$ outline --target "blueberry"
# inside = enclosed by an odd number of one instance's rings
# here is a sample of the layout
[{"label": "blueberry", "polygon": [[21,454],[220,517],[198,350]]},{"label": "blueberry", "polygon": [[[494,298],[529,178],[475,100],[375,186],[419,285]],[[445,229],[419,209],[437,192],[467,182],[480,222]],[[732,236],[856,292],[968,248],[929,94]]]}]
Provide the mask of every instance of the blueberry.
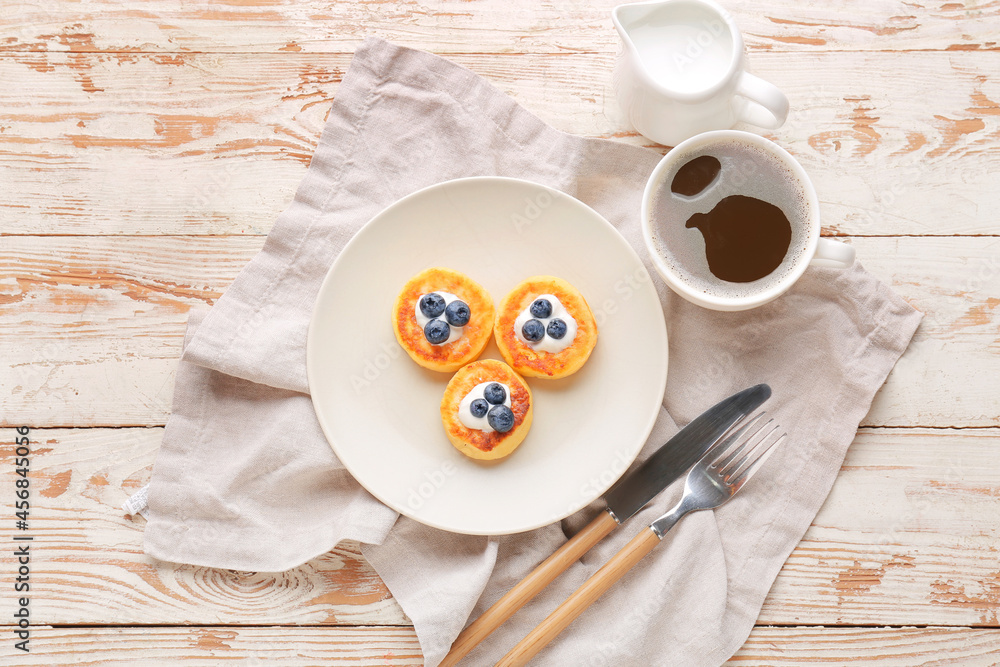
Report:
[{"label": "blueberry", "polygon": [[522,335],[528,342],[535,342],[539,341],[544,337],[545,331],[544,325],[538,319],[531,319],[526,321],[522,327]]},{"label": "blueberry", "polygon": [[504,405],[497,405],[490,410],[487,416],[487,420],[491,428],[500,433],[505,433],[511,430],[514,425],[514,415],[510,408]]},{"label": "blueberry", "polygon": [[567,334],[567,325],[562,319],[556,318],[550,321],[546,330],[547,334],[554,339],[560,340]]},{"label": "blueberry", "polygon": [[506,390],[503,385],[493,382],[484,387],[484,398],[490,403],[496,405],[501,404],[506,400],[507,394]]},{"label": "blueberry", "polygon": [[426,339],[432,344],[443,344],[450,336],[450,327],[445,321],[438,319],[432,319],[424,326],[424,334]]},{"label": "blueberry", "polygon": [[551,303],[546,299],[536,299],[531,305],[529,309],[532,316],[536,318],[547,318],[551,315],[552,309]]},{"label": "blueberry", "polygon": [[445,311],[446,303],[444,297],[437,293],[432,292],[423,296],[420,300],[419,307],[422,313],[429,318],[435,318],[439,316]]},{"label": "blueberry", "polygon": [[486,415],[490,407],[488,402],[483,399],[474,399],[470,404],[470,411],[474,417],[480,418]]},{"label": "blueberry", "polygon": [[458,327],[464,326],[469,322],[471,315],[471,311],[468,305],[464,302],[460,300],[455,300],[448,304],[445,310],[445,315],[449,324]]}]

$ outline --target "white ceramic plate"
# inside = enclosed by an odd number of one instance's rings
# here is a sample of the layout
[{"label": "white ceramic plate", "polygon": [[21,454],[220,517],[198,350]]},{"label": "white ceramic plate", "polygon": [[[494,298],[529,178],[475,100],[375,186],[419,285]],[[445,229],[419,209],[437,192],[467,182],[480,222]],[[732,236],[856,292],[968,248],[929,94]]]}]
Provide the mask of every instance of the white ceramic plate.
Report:
[{"label": "white ceramic plate", "polygon": [[[320,290],[309,330],[307,366],[311,395],[321,426],[340,461],[369,492],[396,511],[430,526],[466,534],[504,534],[530,530],[564,518],[599,497],[635,458],[652,428],[666,387],[667,339],[662,310],[653,285],[635,252],[603,217],[574,198],[539,184],[508,178],[468,178],[441,183],[405,197],[372,219],[349,243],[330,270]],[[433,265],[462,271],[487,288],[497,304],[522,279],[539,274],[557,275],[575,285],[587,299],[598,321],[599,339],[591,358],[577,374],[561,380],[528,379],[534,398],[534,422],[526,439],[510,457],[495,463],[478,463],[459,453],[447,439],[439,415],[440,400],[451,374],[428,371],[413,363],[396,342],[391,324],[393,302],[409,277]],[[493,341],[481,357],[502,359]]]}]

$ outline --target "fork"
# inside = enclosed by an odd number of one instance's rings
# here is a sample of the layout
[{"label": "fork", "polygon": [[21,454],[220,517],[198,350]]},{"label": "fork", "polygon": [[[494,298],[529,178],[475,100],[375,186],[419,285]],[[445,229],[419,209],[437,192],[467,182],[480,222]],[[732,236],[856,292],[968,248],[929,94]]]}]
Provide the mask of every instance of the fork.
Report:
[{"label": "fork", "polygon": [[762,423],[766,412],[761,412],[709,449],[687,474],[683,496],[677,504],[634,538],[499,661],[495,667],[518,667],[525,664],[656,546],[673,526],[688,513],[719,507],[737,493],[760,468],[775,446],[786,438],[785,432],[773,438],[779,427],[772,418]]}]

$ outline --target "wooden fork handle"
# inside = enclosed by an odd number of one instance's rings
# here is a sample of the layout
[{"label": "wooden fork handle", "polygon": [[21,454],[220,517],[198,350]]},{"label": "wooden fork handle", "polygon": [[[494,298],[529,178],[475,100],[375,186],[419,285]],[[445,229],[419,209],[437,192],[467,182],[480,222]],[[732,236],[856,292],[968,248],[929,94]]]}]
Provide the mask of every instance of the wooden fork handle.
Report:
[{"label": "wooden fork handle", "polygon": [[603,566],[575,592],[497,663],[495,667],[518,667],[523,666],[605,592],[659,543],[660,539],[649,527],[641,532]]},{"label": "wooden fork handle", "polygon": [[603,511],[589,524],[565,543],[463,631],[455,640],[448,654],[438,667],[450,667],[454,665],[504,622],[609,533],[618,525],[609,511]]}]

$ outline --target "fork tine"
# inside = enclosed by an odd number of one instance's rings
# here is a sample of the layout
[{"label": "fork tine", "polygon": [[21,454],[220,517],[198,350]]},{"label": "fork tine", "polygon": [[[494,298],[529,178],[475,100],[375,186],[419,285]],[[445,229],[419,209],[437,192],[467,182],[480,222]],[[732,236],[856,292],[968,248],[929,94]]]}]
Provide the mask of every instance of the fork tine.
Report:
[{"label": "fork tine", "polygon": [[[747,462],[741,462],[741,465],[728,478],[727,483],[738,488],[751,478],[760,468],[777,446],[786,439],[787,433],[781,433],[778,437],[768,444],[764,444],[774,431],[773,431],[747,455],[754,454],[754,457]],[[747,463],[744,468],[743,463]]]},{"label": "fork tine", "polygon": [[715,467],[723,476],[729,476],[743,465],[751,455],[779,426],[771,419],[747,436],[744,442]]},{"label": "fork tine", "polygon": [[723,455],[734,443],[739,441],[743,434],[763,417],[765,413],[763,412],[751,418],[738,428],[734,426],[708,449],[702,456],[702,461],[713,461]]},{"label": "fork tine", "polygon": [[[720,456],[719,459],[713,462],[712,466],[721,472],[725,471],[733,460],[746,450],[748,446],[761,431],[774,422],[773,418],[759,426],[742,438],[742,442],[730,452],[726,453],[724,457]],[[746,428],[742,429],[736,435],[741,436],[748,430],[763,418],[766,412],[761,412],[756,418],[747,424]],[[738,437],[730,441],[731,444],[740,441]]]}]

